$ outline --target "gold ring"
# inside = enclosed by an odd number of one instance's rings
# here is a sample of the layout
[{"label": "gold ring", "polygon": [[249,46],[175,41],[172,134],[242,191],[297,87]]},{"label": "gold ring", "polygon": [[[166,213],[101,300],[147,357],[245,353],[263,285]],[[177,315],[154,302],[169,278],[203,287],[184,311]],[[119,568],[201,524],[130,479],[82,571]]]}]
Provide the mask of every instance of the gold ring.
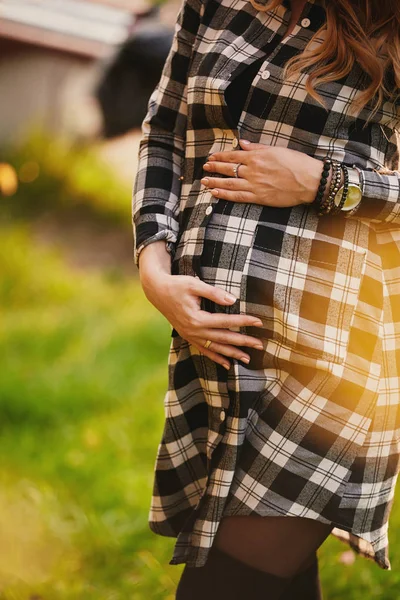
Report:
[{"label": "gold ring", "polygon": [[239,178],[238,170],[242,163],[238,163],[237,165],[233,167],[233,171],[236,178]]},{"label": "gold ring", "polygon": [[209,348],[212,342],[211,340],[207,340],[204,345],[204,349],[205,347],[206,349]]}]

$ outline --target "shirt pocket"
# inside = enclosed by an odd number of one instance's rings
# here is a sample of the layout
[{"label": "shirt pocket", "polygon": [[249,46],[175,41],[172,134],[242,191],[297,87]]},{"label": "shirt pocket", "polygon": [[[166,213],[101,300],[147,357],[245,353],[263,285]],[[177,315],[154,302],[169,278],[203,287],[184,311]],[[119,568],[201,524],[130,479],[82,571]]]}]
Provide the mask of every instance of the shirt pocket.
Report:
[{"label": "shirt pocket", "polygon": [[255,351],[252,363],[254,367],[274,366],[276,358],[315,367],[328,368],[326,363],[343,364],[346,358],[352,322],[359,295],[366,259],[366,250],[339,239],[311,232],[299,234],[293,234],[268,224],[258,224],[247,258],[241,281],[240,298],[240,312],[256,316],[262,320],[264,327],[245,327],[241,332],[261,338],[265,348],[263,352]]}]

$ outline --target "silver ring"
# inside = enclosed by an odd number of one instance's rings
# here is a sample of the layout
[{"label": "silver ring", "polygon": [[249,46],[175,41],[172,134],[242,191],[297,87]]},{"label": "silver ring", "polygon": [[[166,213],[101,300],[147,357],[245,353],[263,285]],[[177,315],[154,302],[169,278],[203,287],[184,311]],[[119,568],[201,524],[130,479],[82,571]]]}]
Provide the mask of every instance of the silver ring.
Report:
[{"label": "silver ring", "polygon": [[238,164],[234,166],[233,171],[236,178],[239,178],[238,171],[239,167],[243,164],[242,163],[238,163]]}]

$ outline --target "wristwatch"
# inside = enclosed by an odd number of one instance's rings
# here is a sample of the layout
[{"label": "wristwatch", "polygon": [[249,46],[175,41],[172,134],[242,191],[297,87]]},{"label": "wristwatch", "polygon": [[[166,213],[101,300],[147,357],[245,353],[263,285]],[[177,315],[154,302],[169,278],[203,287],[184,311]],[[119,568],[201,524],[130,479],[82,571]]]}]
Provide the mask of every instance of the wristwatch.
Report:
[{"label": "wristwatch", "polygon": [[[362,199],[362,194],[359,170],[354,166],[352,167],[348,167],[349,183],[348,187],[348,191],[346,199],[341,211],[353,211],[360,203]],[[342,197],[344,186],[343,184],[337,192],[334,198],[334,202],[336,206],[338,206]]]}]

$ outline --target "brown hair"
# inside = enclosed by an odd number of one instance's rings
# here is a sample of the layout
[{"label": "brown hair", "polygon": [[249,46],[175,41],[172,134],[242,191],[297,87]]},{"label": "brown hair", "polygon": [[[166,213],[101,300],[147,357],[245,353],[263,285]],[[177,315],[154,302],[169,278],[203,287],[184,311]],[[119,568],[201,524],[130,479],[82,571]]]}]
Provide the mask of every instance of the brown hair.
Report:
[{"label": "brown hair", "polygon": [[[373,116],[385,100],[396,101],[400,86],[400,0],[325,0],[326,22],[314,35],[302,53],[290,59],[285,65],[284,78],[290,78],[299,75],[305,68],[312,67],[306,82],[306,90],[314,99],[324,106],[322,99],[315,88],[322,83],[335,81],[348,75],[357,61],[368,79],[367,84],[353,100],[352,108],[360,110],[371,101],[372,112],[368,120]],[[266,11],[274,10],[283,0],[270,0],[263,6],[257,4],[256,0],[249,0],[256,10]],[[326,27],[326,34],[321,44],[314,45],[313,42]]]}]

